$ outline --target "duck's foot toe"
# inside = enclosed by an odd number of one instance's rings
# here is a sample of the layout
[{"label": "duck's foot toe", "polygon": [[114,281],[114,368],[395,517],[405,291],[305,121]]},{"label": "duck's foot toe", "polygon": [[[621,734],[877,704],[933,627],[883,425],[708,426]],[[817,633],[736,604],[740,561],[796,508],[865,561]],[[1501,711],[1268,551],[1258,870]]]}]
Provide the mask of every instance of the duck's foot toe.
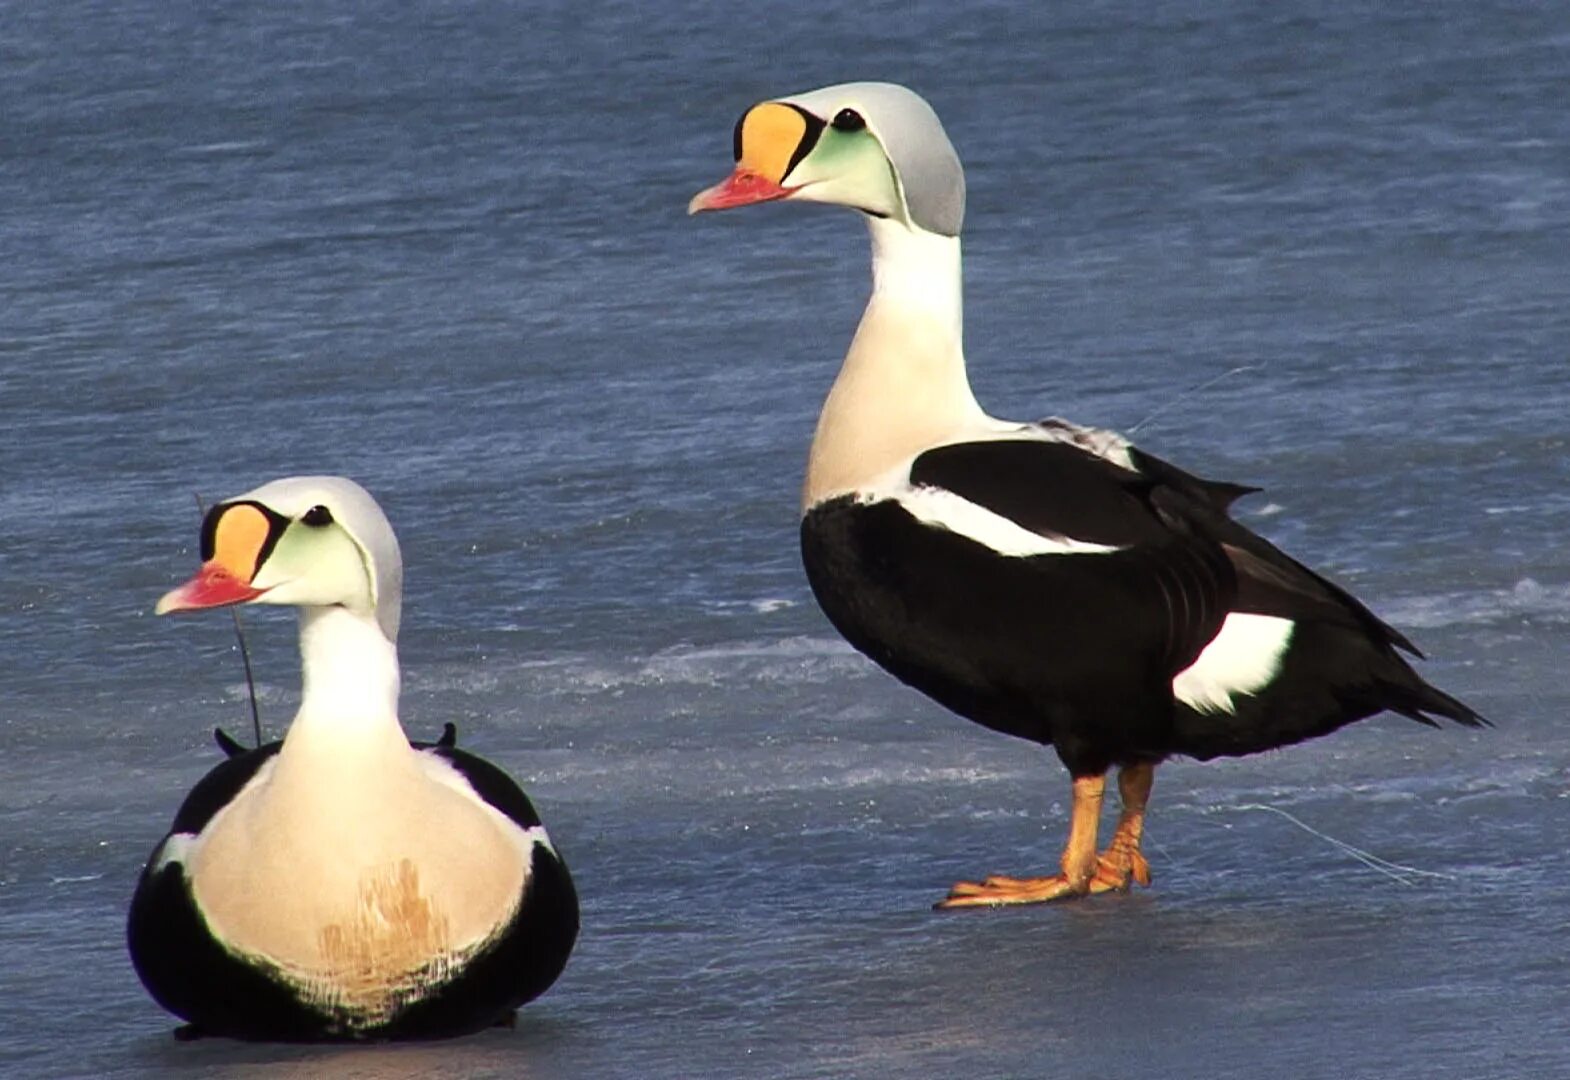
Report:
[{"label": "duck's foot toe", "polygon": [[1146,888],[1151,884],[1152,878],[1148,861],[1138,849],[1116,842],[1098,856],[1096,870],[1092,878],[1091,892],[1127,891],[1134,883]]},{"label": "duck's foot toe", "polygon": [[1024,878],[1001,875],[992,875],[979,882],[963,881],[954,884],[946,898],[935,905],[935,909],[942,910],[970,907],[996,907],[1040,903],[1083,896],[1093,888],[1094,878],[1077,884],[1061,873],[1053,876]]}]

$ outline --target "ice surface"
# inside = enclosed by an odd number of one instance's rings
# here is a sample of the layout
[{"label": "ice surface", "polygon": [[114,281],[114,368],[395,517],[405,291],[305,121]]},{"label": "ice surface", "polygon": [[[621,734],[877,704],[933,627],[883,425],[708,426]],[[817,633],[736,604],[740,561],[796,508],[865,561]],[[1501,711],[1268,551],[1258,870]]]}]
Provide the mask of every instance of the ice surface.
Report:
[{"label": "ice surface", "polygon": [[[1523,1078],[1570,1076],[1569,690],[1570,516],[1565,364],[1570,331],[1565,20],[1555,4],[1409,10],[1377,5],[839,5],[833,13],[704,5],[259,5],[206,14],[149,2],[10,5],[0,75],[0,249],[7,253],[0,353],[0,1075],[707,1078],[712,1077]],[[1140,429],[1141,445],[1199,474],[1265,486],[1239,516],[1353,590],[1430,654],[1423,672],[1494,719],[1491,731],[1432,730],[1389,716],[1279,754],[1160,769],[1149,824],[1153,889],[1057,907],[940,916],[929,907],[958,877],[1051,869],[1064,836],[1069,783],[1051,753],[956,720],[851,652],[817,613],[796,561],[797,496],[813,418],[866,295],[865,235],[849,213],[778,207],[688,221],[685,198],[728,168],[730,125],[750,101],[849,77],[904,78],[933,100],[969,167],[967,352],[979,398],[998,414]],[[398,530],[408,568],[403,717],[416,738],[457,722],[462,743],[519,775],[572,866],[585,902],[582,942],[560,984],[505,1030],[438,1046],[333,1049],[177,1042],[126,961],[122,920],[140,865],[190,785],[218,760],[213,725],[249,739],[246,694],[227,618],[153,619],[150,607],[198,558],[195,504],[297,471],[345,471],[377,493]],[[291,618],[252,610],[246,620],[269,736],[277,737],[298,697]]]}]

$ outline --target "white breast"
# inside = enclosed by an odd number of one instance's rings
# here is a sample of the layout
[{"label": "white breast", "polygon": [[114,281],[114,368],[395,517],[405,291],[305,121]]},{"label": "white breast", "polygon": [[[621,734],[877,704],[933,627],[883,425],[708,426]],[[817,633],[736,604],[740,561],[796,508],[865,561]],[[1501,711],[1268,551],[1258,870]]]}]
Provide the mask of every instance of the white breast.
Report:
[{"label": "white breast", "polygon": [[197,904],[214,935],[236,952],[265,959],[313,998],[371,1020],[387,1014],[412,987],[457,966],[511,918],[522,895],[535,842],[546,841],[542,830],[524,830],[478,798],[452,766],[431,754],[409,752],[404,762],[330,775],[318,768],[306,786],[275,758],[210,822],[200,837],[166,845],[165,860],[181,857]]}]

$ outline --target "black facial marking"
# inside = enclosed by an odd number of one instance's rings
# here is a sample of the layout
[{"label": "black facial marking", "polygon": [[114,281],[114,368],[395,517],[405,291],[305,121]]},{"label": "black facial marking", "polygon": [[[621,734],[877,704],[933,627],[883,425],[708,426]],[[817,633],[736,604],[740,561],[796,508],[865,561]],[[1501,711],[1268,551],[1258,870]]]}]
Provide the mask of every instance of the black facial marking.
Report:
[{"label": "black facial marking", "polygon": [[805,133],[788,163],[784,176],[788,177],[801,160],[807,156],[815,146],[826,126],[822,119],[795,105],[791,105],[804,119],[806,127]]},{"label": "black facial marking", "polygon": [[268,534],[258,554],[255,569],[260,567],[270,555],[278,540],[289,523],[288,519],[258,502],[247,500],[216,504],[207,513],[202,524],[200,536],[200,555],[204,562],[211,559],[214,554],[218,520],[231,508],[242,505],[254,507],[263,513],[269,524]]},{"label": "black facial marking", "polygon": [[[786,177],[814,147],[826,125],[822,119],[791,103],[784,103],[797,112],[803,117],[806,129],[785,170]],[[746,119],[752,110],[749,109],[740,116],[733,129],[733,160],[740,162],[743,151],[743,130]]]}]

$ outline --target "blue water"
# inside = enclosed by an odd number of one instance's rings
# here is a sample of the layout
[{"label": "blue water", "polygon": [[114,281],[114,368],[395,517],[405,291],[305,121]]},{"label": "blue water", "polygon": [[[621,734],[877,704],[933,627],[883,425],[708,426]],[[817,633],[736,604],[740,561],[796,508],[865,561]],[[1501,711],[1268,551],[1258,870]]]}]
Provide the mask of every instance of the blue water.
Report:
[{"label": "blue water", "polygon": [[[1570,8],[1546,3],[804,5],[329,3],[213,6],[61,1],[0,6],[0,1070],[9,1075],[776,1077],[1548,1077],[1570,1074],[1570,750],[1564,670],[1570,643]],[[969,169],[967,346],[978,396],[996,413],[1138,429],[1142,444],[1201,473],[1264,485],[1241,516],[1360,594],[1428,651],[1424,673],[1498,722],[1494,731],[1433,731],[1385,717],[1281,754],[1161,769],[1148,831],[1156,886],[1135,895],[1022,911],[936,915],[927,908],[958,877],[1049,868],[1063,839],[1067,778],[1050,753],[961,722],[884,676],[838,641],[808,596],[796,558],[795,501],[813,419],[865,298],[866,237],[849,213],[778,206],[687,220],[685,200],[728,169],[731,124],[751,101],[851,77],[906,81],[935,103]],[[141,863],[183,794],[217,758],[209,728],[246,729],[245,689],[227,618],[153,619],[152,602],[195,566],[196,503],[307,470],[348,473],[378,494],[400,534],[407,564],[404,719],[417,736],[456,720],[464,743],[519,774],[571,863],[584,899],[584,934],[567,974],[508,1031],[430,1047],[327,1049],[176,1042],[124,957],[123,913]],[[270,735],[281,733],[297,689],[292,620],[257,610],[246,617]],[[1371,868],[1326,836],[1396,864]]]}]

